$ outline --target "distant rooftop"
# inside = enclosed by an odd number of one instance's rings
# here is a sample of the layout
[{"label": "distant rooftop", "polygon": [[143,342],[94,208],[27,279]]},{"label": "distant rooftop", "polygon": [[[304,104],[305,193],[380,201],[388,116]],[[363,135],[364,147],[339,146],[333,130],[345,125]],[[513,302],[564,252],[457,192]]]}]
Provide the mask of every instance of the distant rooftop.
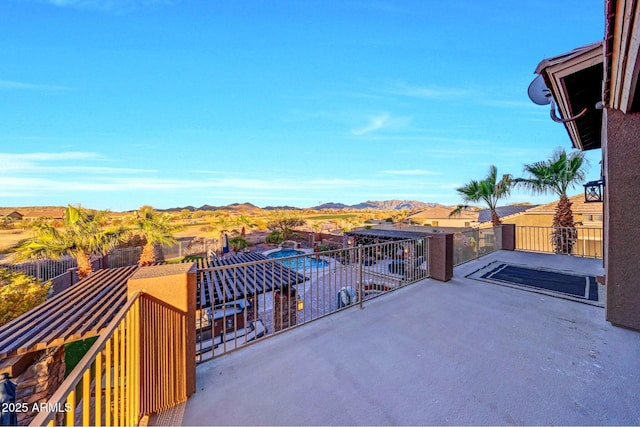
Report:
[{"label": "distant rooftop", "polygon": [[376,238],[384,240],[401,240],[414,239],[427,236],[430,233],[425,230],[424,232],[403,230],[399,229],[395,230],[383,229],[377,229],[373,228],[371,229],[363,229],[350,231],[343,234],[346,236],[361,237]]},{"label": "distant rooftop", "polygon": [[[539,205],[519,205],[517,206],[505,206],[496,208],[496,212],[501,219],[508,216],[517,214],[529,210]],[[489,209],[484,209],[479,211],[478,218],[479,223],[486,222],[491,222],[491,213]]]}]

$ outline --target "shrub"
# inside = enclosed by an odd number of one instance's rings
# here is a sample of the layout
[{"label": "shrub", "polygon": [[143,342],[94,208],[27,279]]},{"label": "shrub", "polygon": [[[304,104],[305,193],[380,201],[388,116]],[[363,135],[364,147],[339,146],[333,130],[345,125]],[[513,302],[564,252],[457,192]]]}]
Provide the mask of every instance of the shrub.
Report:
[{"label": "shrub", "polygon": [[4,268],[0,268],[0,326],[12,320],[29,311],[45,301],[51,288],[51,282],[47,282],[43,284],[39,283],[37,279],[19,272],[12,272]]},{"label": "shrub", "polygon": [[284,240],[280,232],[278,231],[272,231],[270,234],[265,237],[265,242],[268,243],[276,244],[280,243]]},{"label": "shrub", "polygon": [[238,252],[242,250],[243,250],[249,246],[249,244],[247,240],[239,236],[237,236],[230,239],[229,238],[229,243],[233,252]]}]

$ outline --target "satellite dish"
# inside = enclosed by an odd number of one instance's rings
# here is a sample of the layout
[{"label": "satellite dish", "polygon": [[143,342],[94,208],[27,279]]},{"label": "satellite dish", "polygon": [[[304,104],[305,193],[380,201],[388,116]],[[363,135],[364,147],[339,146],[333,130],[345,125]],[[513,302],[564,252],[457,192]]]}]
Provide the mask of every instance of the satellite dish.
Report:
[{"label": "satellite dish", "polygon": [[547,88],[545,83],[541,75],[538,75],[531,83],[528,88],[528,96],[535,104],[540,105],[546,105],[550,104],[552,96],[551,91]]}]

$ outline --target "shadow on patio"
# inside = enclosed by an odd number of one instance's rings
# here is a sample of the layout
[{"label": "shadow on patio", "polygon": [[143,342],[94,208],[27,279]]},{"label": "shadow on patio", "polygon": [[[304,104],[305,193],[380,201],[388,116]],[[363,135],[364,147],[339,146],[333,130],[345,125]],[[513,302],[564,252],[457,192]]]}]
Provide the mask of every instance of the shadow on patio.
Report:
[{"label": "shadow on patio", "polygon": [[150,423],[193,425],[454,425],[555,424],[573,425],[640,424],[640,333],[612,326],[604,320],[604,308],[465,278],[470,273],[495,260],[596,275],[603,274],[602,261],[565,256],[501,251],[457,267],[453,279],[445,283],[427,279],[367,303],[362,311],[354,307],[203,364],[197,367],[197,393],[181,406],[152,418]]}]

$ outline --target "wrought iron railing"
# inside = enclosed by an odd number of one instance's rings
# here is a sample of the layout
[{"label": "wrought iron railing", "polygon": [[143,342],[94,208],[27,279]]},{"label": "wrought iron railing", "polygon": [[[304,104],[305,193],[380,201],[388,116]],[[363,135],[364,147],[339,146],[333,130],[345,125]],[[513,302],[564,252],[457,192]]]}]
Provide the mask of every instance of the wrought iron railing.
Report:
[{"label": "wrought iron railing", "polygon": [[491,227],[493,228],[467,230],[463,232],[454,233],[454,266],[480,257],[496,251],[502,249],[502,227]]},{"label": "wrought iron railing", "polygon": [[561,254],[592,258],[603,258],[603,229],[591,227],[577,227],[573,228],[565,227],[560,227],[556,228],[547,226],[516,226],[516,250],[524,251]]},{"label": "wrought iron railing", "polygon": [[40,281],[45,282],[58,276],[67,273],[69,269],[77,267],[77,263],[75,259],[71,257],[64,257],[58,260],[48,259],[40,259],[16,264],[8,263],[4,263],[0,264],[0,267],[6,268],[11,271],[24,273],[25,274],[34,277]]},{"label": "wrought iron railing", "polygon": [[[318,252],[300,249],[295,252],[284,252],[280,249],[272,252],[265,252],[266,256],[276,258],[240,264],[202,268],[198,270],[198,304],[196,314],[196,347],[197,361],[202,362],[234,350],[246,344],[275,334],[285,329],[308,323],[341,310],[356,306],[362,306],[363,302],[423,279],[429,276],[428,255],[428,238],[423,238]],[[275,262],[286,268],[275,268]]]}]

